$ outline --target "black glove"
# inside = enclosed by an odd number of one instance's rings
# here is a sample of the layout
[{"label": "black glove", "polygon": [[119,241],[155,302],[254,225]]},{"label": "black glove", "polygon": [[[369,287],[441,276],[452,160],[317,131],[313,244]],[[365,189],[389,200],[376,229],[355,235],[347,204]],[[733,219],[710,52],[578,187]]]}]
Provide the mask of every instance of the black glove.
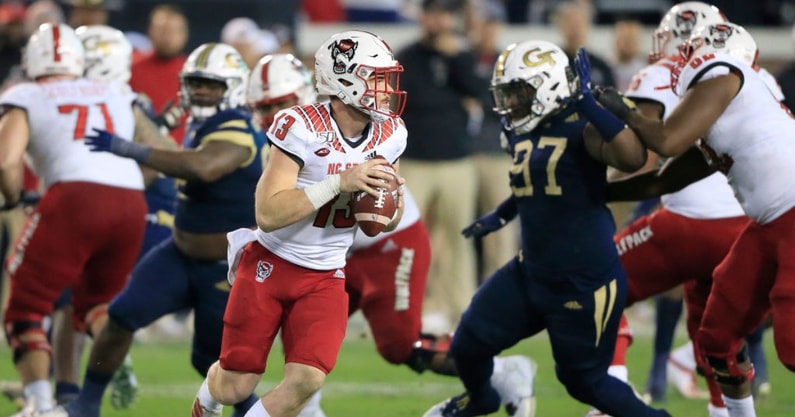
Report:
[{"label": "black glove", "polygon": [[181,124],[181,120],[186,111],[172,100],[165,105],[165,106],[162,112],[153,119],[154,123],[158,126],[171,130],[178,128]]},{"label": "black glove", "polygon": [[613,87],[606,87],[600,86],[594,89],[596,100],[606,109],[622,120],[626,120],[626,119],[632,110],[621,93]]}]

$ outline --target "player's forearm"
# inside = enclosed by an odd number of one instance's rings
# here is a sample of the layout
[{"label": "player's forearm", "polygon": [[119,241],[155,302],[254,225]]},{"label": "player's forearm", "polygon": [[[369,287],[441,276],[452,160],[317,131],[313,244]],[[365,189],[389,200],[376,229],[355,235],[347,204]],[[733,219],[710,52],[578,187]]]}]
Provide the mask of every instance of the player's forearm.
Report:
[{"label": "player's forearm", "polygon": [[607,192],[607,202],[622,201],[639,201],[657,197],[666,193],[663,190],[663,183],[657,175],[658,170],[648,172],[608,183]]},{"label": "player's forearm", "polygon": [[259,228],[266,232],[271,232],[290,225],[299,221],[317,211],[317,210],[303,189],[292,189],[280,191],[271,196],[263,196],[258,194],[256,197],[255,208],[256,221]]},{"label": "player's forearm", "polygon": [[515,196],[511,195],[510,197],[505,200],[495,209],[495,213],[506,223],[510,221],[515,218],[518,214],[518,207]]},{"label": "player's forearm", "polygon": [[167,135],[162,134],[160,130],[155,123],[140,110],[137,106],[134,111],[135,115],[135,129],[133,139],[134,142],[158,148],[167,149],[177,149],[178,147],[174,139]]},{"label": "player's forearm", "polygon": [[660,169],[637,175],[619,181],[609,182],[608,187],[608,201],[637,201],[672,193],[680,190],[691,184],[712,174],[716,171],[706,163],[700,151],[694,146],[680,156],[670,160]]},{"label": "player's forearm", "polygon": [[0,171],[0,193],[2,193],[3,200],[2,205],[5,206],[12,206],[18,203],[21,195],[24,173],[24,166],[21,160],[19,162],[6,164]]},{"label": "player's forearm", "polygon": [[672,142],[668,140],[664,127],[664,122],[661,120],[650,119],[643,116],[636,112],[629,112],[624,120],[627,124],[643,143],[647,148],[662,156],[675,156],[682,153]]},{"label": "player's forearm", "polygon": [[601,147],[602,158],[606,164],[622,171],[627,172],[633,172],[643,167],[646,162],[648,153],[645,147],[630,129],[624,129],[609,142],[602,142]]},{"label": "player's forearm", "polygon": [[226,173],[218,168],[213,162],[208,160],[205,155],[201,155],[199,151],[191,149],[171,150],[152,148],[146,159],[140,163],[171,177],[183,179],[190,181],[214,182]]}]

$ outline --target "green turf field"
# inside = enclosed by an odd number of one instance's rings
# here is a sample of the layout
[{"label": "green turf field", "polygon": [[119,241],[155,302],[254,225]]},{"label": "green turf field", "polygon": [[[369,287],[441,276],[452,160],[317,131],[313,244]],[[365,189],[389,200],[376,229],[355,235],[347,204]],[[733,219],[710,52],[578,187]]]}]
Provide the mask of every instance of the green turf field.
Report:
[{"label": "green turf field", "polygon": [[[328,379],[323,398],[323,407],[329,417],[419,417],[433,404],[462,390],[458,380],[429,374],[418,376],[407,368],[389,365],[377,355],[371,340],[347,340],[341,352],[337,367]],[[201,381],[190,367],[187,344],[161,344],[135,345],[132,352],[136,372],[141,385],[139,401],[130,410],[115,411],[106,403],[103,416],[114,417],[189,417],[193,396]],[[538,417],[582,417],[588,408],[569,398],[555,378],[549,349],[544,335],[517,345],[511,352],[531,355],[540,364],[536,383]],[[758,415],[766,417],[789,417],[795,415],[795,375],[789,374],[776,359],[772,349],[772,341],[769,334],[766,342],[769,356],[772,388],[771,396],[757,403]],[[630,377],[639,387],[643,387],[651,349],[651,342],[649,336],[639,336],[630,351]],[[669,390],[669,402],[665,405],[674,417],[707,417],[706,404],[699,401],[686,400],[673,390]],[[263,392],[280,380],[281,370],[280,349],[274,350],[272,366],[257,391]],[[7,346],[3,344],[0,350],[0,379],[15,379]],[[10,416],[15,410],[11,402],[0,398],[0,417]],[[231,415],[228,408],[224,415]]]}]

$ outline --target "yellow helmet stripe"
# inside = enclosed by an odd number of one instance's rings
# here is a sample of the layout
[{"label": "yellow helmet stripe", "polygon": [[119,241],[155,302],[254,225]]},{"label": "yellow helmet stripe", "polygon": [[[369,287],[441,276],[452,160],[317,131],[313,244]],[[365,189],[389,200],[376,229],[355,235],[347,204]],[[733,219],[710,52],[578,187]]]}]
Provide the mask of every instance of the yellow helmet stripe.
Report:
[{"label": "yellow helmet stripe", "polygon": [[209,43],[205,48],[199,55],[197,58],[196,65],[196,69],[205,69],[208,64],[210,54],[217,44],[218,43]]},{"label": "yellow helmet stripe", "polygon": [[507,58],[511,51],[515,48],[517,44],[515,43],[508,46],[501,54],[498,58],[495,68],[495,75],[498,77],[503,77],[505,70],[505,62]]}]

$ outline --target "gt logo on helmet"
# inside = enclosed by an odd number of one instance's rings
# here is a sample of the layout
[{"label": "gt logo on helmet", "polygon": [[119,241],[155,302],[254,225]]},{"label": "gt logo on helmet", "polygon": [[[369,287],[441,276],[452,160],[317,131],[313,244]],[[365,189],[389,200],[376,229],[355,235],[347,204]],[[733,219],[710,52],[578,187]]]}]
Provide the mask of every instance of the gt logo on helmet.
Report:
[{"label": "gt logo on helmet", "polygon": [[[542,65],[547,64],[551,66],[555,66],[556,62],[552,56],[554,52],[551,50],[539,53],[536,53],[541,50],[539,48],[535,48],[528,51],[524,54],[523,59],[524,64],[530,67],[536,67]],[[531,60],[531,57],[537,57],[537,60]]]},{"label": "gt logo on helmet", "polygon": [[333,68],[333,72],[337,74],[342,74],[353,69],[353,65],[349,68],[350,61],[354,58],[358,43],[350,39],[343,39],[335,42],[331,45],[331,56],[334,62]]}]

